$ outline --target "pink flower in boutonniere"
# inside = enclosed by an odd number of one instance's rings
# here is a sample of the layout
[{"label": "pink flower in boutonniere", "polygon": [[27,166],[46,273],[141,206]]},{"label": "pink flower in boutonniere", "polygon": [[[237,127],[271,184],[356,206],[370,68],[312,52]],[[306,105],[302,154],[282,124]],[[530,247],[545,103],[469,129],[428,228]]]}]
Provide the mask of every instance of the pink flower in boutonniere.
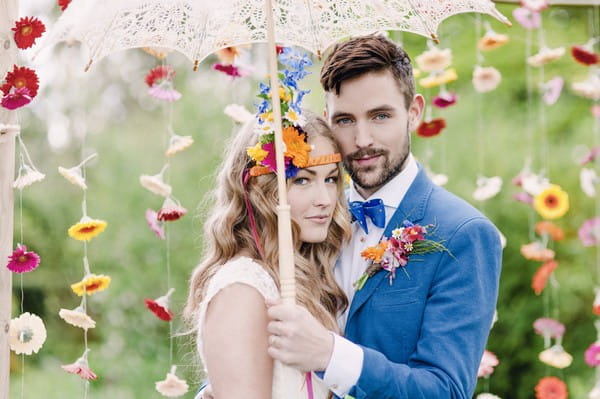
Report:
[{"label": "pink flower in boutonniere", "polygon": [[405,220],[402,227],[397,228],[392,231],[392,236],[388,238],[384,237],[377,245],[367,248],[361,252],[361,256],[366,260],[370,260],[371,263],[365,272],[354,284],[356,290],[360,290],[364,285],[368,278],[380,270],[385,270],[389,272],[389,280],[391,285],[395,276],[396,269],[401,267],[405,274],[410,278],[405,268],[408,263],[410,254],[424,254],[449,250],[440,242],[425,238],[429,233],[428,229],[434,228],[432,224],[422,226]]}]

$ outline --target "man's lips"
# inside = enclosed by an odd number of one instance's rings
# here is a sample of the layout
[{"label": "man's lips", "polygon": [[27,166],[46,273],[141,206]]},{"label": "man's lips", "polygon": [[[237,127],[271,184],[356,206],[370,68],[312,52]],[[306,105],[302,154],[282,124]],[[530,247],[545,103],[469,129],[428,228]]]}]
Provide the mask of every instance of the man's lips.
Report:
[{"label": "man's lips", "polygon": [[375,164],[377,161],[381,156],[380,154],[375,154],[377,155],[372,155],[364,156],[359,158],[355,158],[352,160],[358,164],[358,165],[363,166],[369,166]]}]

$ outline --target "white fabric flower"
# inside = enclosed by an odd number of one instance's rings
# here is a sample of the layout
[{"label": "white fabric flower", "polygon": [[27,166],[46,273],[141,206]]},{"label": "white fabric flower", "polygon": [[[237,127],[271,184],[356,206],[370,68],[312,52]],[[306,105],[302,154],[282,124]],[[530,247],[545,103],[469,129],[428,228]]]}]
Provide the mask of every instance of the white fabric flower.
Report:
[{"label": "white fabric flower", "polygon": [[148,190],[156,194],[164,197],[168,197],[171,193],[172,189],[170,185],[169,185],[163,181],[163,175],[168,165],[167,163],[163,168],[159,174],[153,175],[140,175],[140,181],[141,185]]},{"label": "white fabric flower", "polygon": [[71,310],[61,308],[59,312],[59,316],[66,322],[72,325],[86,330],[90,328],[95,328],[96,322],[88,315],[86,313],[81,306]]},{"label": "white fabric flower", "polygon": [[426,170],[426,172],[427,176],[431,179],[433,183],[439,186],[444,186],[448,181],[448,176],[444,174],[439,174],[434,172],[430,170]]},{"label": "white fabric flower", "polygon": [[225,107],[224,113],[228,116],[236,123],[243,124],[253,119],[254,115],[246,109],[243,105],[235,104],[230,104]]},{"label": "white fabric flower", "polygon": [[36,182],[42,181],[45,177],[45,174],[42,173],[26,164],[22,164],[18,176],[13,183],[13,187],[22,190],[26,187]]},{"label": "white fabric flower", "polygon": [[473,194],[473,198],[478,201],[484,201],[494,197],[499,193],[502,187],[502,178],[498,176],[488,178],[486,177],[479,177],[477,180],[477,187]]},{"label": "white fabric flower", "polygon": [[598,384],[594,386],[594,388],[589,392],[588,396],[588,399],[600,399],[600,384]]},{"label": "white fabric flower", "polygon": [[539,360],[544,363],[550,366],[561,369],[565,368],[571,365],[573,358],[570,354],[566,352],[562,346],[557,344],[543,351],[539,355]]},{"label": "white fabric flower", "polygon": [[164,396],[169,397],[178,397],[184,395],[189,389],[188,385],[185,380],[179,379],[175,374],[176,368],[173,364],[169,373],[167,373],[166,379],[155,383],[155,387],[158,392]]},{"label": "white fabric flower", "polygon": [[10,348],[17,354],[25,354],[30,355],[39,351],[46,339],[46,329],[42,320],[39,316],[27,312],[22,314],[18,317],[11,320],[9,331],[9,340]]},{"label": "white fabric flower", "polygon": [[67,168],[69,169],[59,166],[58,170],[61,175],[71,183],[85,190],[87,189],[87,186],[85,180],[82,175],[81,169],[79,167]]},{"label": "white fabric flower", "polygon": [[478,93],[483,93],[495,90],[501,82],[501,74],[496,68],[492,67],[485,67],[475,66],[473,74],[472,82],[475,89]]},{"label": "white fabric flower", "polygon": [[170,136],[169,146],[166,152],[166,156],[171,156],[175,154],[184,150],[193,144],[195,142],[191,136],[181,136],[174,134]]},{"label": "white fabric flower", "polygon": [[600,77],[592,73],[585,81],[573,83],[571,86],[572,90],[578,95],[595,101],[600,100]]},{"label": "white fabric flower", "polygon": [[538,53],[532,56],[528,57],[527,62],[530,66],[535,67],[540,67],[550,62],[557,60],[562,57],[565,53],[565,47],[559,47],[552,49],[547,47],[543,47]]},{"label": "white fabric flower", "polygon": [[532,196],[536,196],[537,195],[547,188],[550,184],[549,180],[541,175],[538,175],[533,173],[529,173],[522,176],[522,187],[525,192]]},{"label": "white fabric flower", "polygon": [[437,47],[432,47],[415,58],[416,63],[419,69],[426,72],[442,71],[450,65],[452,60],[452,56],[451,49],[441,49]]},{"label": "white fabric flower", "polygon": [[583,191],[587,196],[592,197],[596,197],[596,186],[599,181],[598,177],[594,169],[588,168],[582,168],[580,172],[580,185]]},{"label": "white fabric flower", "polygon": [[477,395],[476,399],[502,399],[498,396],[490,393],[481,393]]}]

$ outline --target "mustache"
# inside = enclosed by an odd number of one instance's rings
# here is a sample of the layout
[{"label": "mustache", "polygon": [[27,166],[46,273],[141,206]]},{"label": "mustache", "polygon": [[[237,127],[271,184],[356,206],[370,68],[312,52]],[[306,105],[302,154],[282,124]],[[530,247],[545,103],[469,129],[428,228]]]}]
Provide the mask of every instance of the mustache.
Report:
[{"label": "mustache", "polygon": [[361,158],[377,156],[381,155],[385,155],[389,152],[388,151],[384,149],[367,148],[363,149],[359,149],[359,150],[348,155],[347,158],[349,161],[361,159]]}]

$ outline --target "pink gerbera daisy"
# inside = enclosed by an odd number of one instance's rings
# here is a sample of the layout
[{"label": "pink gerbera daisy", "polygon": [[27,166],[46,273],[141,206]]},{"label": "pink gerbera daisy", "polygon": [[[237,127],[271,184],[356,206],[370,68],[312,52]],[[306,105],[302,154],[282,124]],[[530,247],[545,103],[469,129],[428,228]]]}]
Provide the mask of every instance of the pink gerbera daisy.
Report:
[{"label": "pink gerbera daisy", "polygon": [[9,257],[9,262],[6,267],[13,272],[18,273],[30,272],[38,267],[40,263],[40,257],[36,253],[32,251],[28,251],[25,245],[19,244],[13,252]]},{"label": "pink gerbera daisy", "polygon": [[2,97],[1,102],[2,107],[7,109],[12,110],[19,108],[28,104],[32,101],[32,98],[29,94],[29,89],[25,87],[20,87],[22,88],[17,88],[10,92],[6,94]]},{"label": "pink gerbera daisy", "polygon": [[584,356],[585,357],[585,361],[588,365],[592,367],[596,367],[600,365],[600,344],[596,343],[592,343],[587,349]]},{"label": "pink gerbera daisy", "polygon": [[159,221],[157,217],[158,213],[151,209],[147,209],[145,216],[149,227],[155,234],[158,238],[164,239],[165,237],[164,229],[161,221]]},{"label": "pink gerbera daisy", "polygon": [[89,350],[87,348],[83,355],[72,364],[65,365],[61,365],[62,368],[69,373],[79,375],[82,379],[91,380],[96,380],[97,376],[89,367],[87,359],[87,353]]}]

